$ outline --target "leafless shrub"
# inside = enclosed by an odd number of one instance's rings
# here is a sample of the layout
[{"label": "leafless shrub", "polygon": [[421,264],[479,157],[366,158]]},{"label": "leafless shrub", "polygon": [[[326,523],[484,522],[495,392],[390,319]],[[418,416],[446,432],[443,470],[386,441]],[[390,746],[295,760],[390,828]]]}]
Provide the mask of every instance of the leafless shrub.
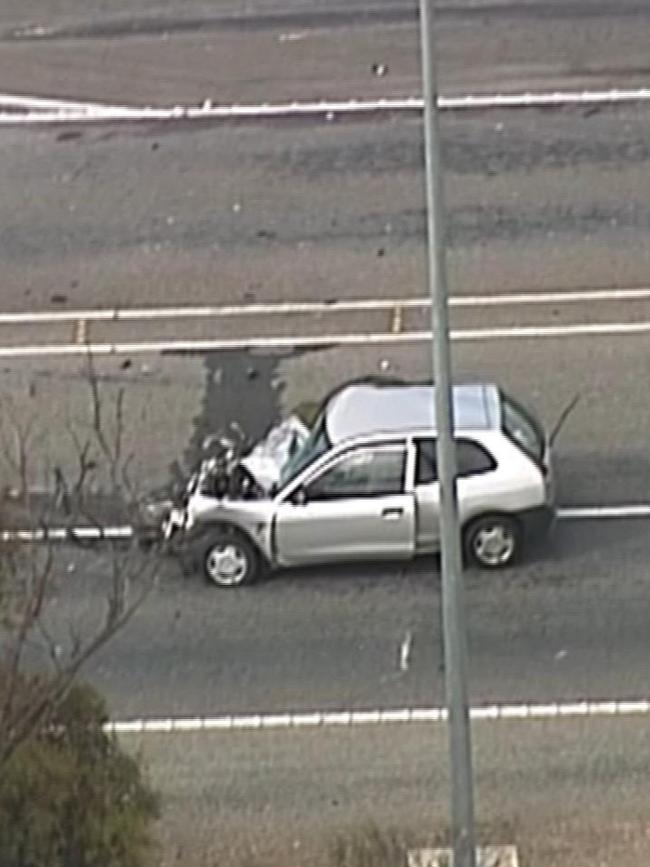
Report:
[{"label": "leafless shrub", "polygon": [[[30,461],[40,438],[34,420],[14,424],[7,416],[10,408],[6,402],[0,444],[9,430],[13,440],[10,463],[18,480],[12,504],[6,504],[0,553],[0,770],[16,749],[36,730],[65,697],[83,665],[128,622],[155,584],[159,561],[154,552],[144,556],[135,539],[106,538],[95,544],[97,563],[108,576],[105,595],[98,603],[104,610],[90,634],[82,636],[71,630],[65,652],[50,632],[44,615],[49,597],[59,583],[56,549],[63,535],[72,544],[89,546],[89,542],[75,531],[79,525],[96,529],[99,535],[106,521],[106,510],[122,509],[124,515],[137,503],[138,495],[128,474],[129,456],[124,453],[125,412],[123,387],[112,397],[102,391],[92,358],[88,354],[86,376],[90,400],[87,424],[67,427],[74,449],[77,466],[71,477],[58,465],[51,468],[48,490],[40,499],[29,495]],[[46,679],[33,674],[28,658],[30,643],[45,647],[51,668]],[[18,501],[20,519],[40,541],[32,545],[7,528],[10,510]]]}]

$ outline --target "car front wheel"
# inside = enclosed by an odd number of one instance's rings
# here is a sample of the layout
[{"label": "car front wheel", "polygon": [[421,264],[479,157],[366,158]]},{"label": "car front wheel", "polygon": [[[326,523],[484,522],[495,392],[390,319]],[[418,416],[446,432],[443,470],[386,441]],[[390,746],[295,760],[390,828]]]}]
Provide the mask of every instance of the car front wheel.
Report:
[{"label": "car front wheel", "polygon": [[242,536],[234,533],[221,532],[212,535],[209,543],[204,552],[203,565],[206,578],[212,583],[220,587],[237,587],[252,583],[258,575],[259,569],[259,557],[252,544]]},{"label": "car front wheel", "polygon": [[511,566],[519,556],[522,536],[519,525],[516,520],[506,515],[486,515],[472,522],[467,528],[464,536],[465,546],[465,552],[470,562],[481,568],[494,570]]}]

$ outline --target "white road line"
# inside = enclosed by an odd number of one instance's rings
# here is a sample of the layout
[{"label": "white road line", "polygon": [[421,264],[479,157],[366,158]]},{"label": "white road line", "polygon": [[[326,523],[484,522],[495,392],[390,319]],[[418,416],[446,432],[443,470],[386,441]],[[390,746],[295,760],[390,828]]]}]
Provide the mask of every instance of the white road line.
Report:
[{"label": "white road line", "polygon": [[[127,525],[114,525],[103,527],[82,526],[69,528],[63,527],[55,527],[33,530],[23,529],[0,531],[0,541],[5,542],[16,541],[21,542],[70,541],[76,538],[87,540],[116,539],[132,538],[136,532],[134,527]],[[560,507],[557,511],[557,519],[562,520],[609,520],[642,519],[650,518],[650,504],[624,504],[611,506]],[[412,635],[408,631],[399,649],[399,666],[408,665],[412,645]]]},{"label": "white road line", "polygon": [[[277,349],[324,348],[335,346],[410,344],[431,341],[431,330],[396,332],[341,333],[263,337],[248,337],[224,339],[184,339],[82,344],[60,343],[0,346],[0,358],[95,355],[95,356],[153,354],[164,352],[209,352],[254,349]],[[480,342],[519,339],[543,339],[569,337],[618,336],[644,335],[650,333],[650,320],[634,322],[582,323],[552,326],[523,326],[452,330],[450,336],[454,342]]]},{"label": "white road line", "polygon": [[[517,845],[498,843],[489,843],[487,844],[476,845],[476,861],[477,867],[520,867]],[[450,867],[453,863],[454,854],[452,847],[439,847],[429,848],[407,849],[406,867]]]},{"label": "white road line", "polygon": [[563,508],[558,510],[558,518],[565,520],[612,519],[650,518],[650,505],[636,505],[597,507]]},{"label": "white road line", "polygon": [[88,540],[121,539],[133,538],[134,528],[130,526],[119,526],[97,527],[84,526],[72,528],[55,527],[32,530],[21,529],[17,530],[7,530],[0,533],[0,542],[41,542],[46,541],[57,542],[72,541],[76,539]]},{"label": "white road line", "polygon": [[[407,309],[429,309],[431,300],[424,297],[394,298],[372,298],[345,299],[338,301],[307,301],[256,303],[241,305],[217,305],[129,308],[105,308],[45,311],[8,312],[0,313],[0,325],[29,324],[51,324],[59,322],[95,321],[110,322],[151,320],[219,318],[301,314],[318,314],[393,310],[397,306]],[[456,308],[573,304],[589,302],[638,301],[650,300],[650,287],[541,292],[527,292],[458,296],[450,297],[450,306]]]},{"label": "white road line", "polygon": [[111,106],[93,102],[83,102],[61,99],[0,93],[0,108],[5,106],[27,110],[32,109],[37,110],[62,111],[67,112],[71,111],[82,112],[121,108],[127,108],[123,106]]},{"label": "white road line", "polygon": [[[405,708],[396,709],[321,711],[305,713],[231,715],[209,717],[145,718],[110,721],[105,726],[105,730],[119,734],[189,733],[219,731],[249,731],[371,726],[401,723],[438,723],[447,721],[447,710],[443,707]],[[625,700],[506,704],[482,705],[470,708],[471,719],[478,722],[517,720],[535,720],[650,716],[650,701],[645,699]]]},{"label": "white road line", "polygon": [[[320,115],[327,117],[381,112],[422,111],[423,101],[421,97],[356,100],[327,100],[270,104],[227,105],[215,106],[207,104],[199,106],[179,105],[169,108],[111,106],[83,104],[77,112],[59,109],[31,112],[18,115],[0,112],[0,124],[18,124],[114,121],[158,121],[253,118],[284,118]],[[503,93],[480,95],[472,94],[454,97],[441,97],[438,103],[441,110],[474,110],[572,106],[576,105],[615,104],[650,101],[650,88],[615,88],[603,90]]]},{"label": "white road line", "polygon": [[411,630],[407,630],[404,637],[399,646],[399,655],[398,664],[400,672],[407,672],[409,668],[413,637]]}]

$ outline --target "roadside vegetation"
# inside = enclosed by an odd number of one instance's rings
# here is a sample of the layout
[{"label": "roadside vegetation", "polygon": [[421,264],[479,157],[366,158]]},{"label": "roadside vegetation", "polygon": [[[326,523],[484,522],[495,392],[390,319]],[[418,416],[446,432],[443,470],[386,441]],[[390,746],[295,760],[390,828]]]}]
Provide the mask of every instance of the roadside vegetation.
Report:
[{"label": "roadside vegetation", "polygon": [[[144,778],[137,760],[123,752],[115,737],[103,730],[108,717],[104,702],[91,687],[76,685],[70,689],[60,703],[52,705],[37,727],[21,742],[4,763],[0,780],[0,863],[5,867],[128,867],[144,867],[155,862],[152,824],[158,813],[158,800]],[[21,681],[16,701],[30,705],[33,691],[47,690],[47,680],[36,678]]]},{"label": "roadside vegetation", "polygon": [[[129,475],[130,456],[124,453],[125,414],[123,389],[105,390],[89,356],[85,375],[88,392],[85,418],[72,420],[60,435],[68,438],[77,463],[63,467],[41,455],[38,406],[17,406],[0,397],[1,480],[4,490],[0,514],[0,854],[1,867],[143,867],[152,863],[152,825],[158,813],[158,800],[145,778],[138,759],[124,752],[116,737],[104,729],[109,713],[100,695],[78,681],[84,665],[127,624],[156,585],[159,560],[154,549],[144,556],[135,539],[112,538],[90,543],[75,531],[80,526],[99,532],[118,508],[125,514],[137,504],[138,493]],[[61,588],[70,578],[66,559],[60,553],[62,536],[67,546],[88,548],[90,567],[102,575],[104,590],[91,600],[82,626],[53,617]],[[15,530],[28,531],[30,542]]]}]

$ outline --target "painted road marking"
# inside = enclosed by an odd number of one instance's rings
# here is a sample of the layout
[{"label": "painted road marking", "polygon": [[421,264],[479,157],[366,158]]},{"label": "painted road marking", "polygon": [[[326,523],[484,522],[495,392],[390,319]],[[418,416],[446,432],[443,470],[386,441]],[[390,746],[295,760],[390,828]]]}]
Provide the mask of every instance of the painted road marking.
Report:
[{"label": "painted road marking", "polygon": [[[417,97],[358,100],[324,100],[316,101],[213,106],[209,101],[199,106],[177,105],[171,108],[110,106],[83,104],[76,111],[57,106],[56,99],[51,109],[32,111],[28,110],[20,114],[0,112],[0,124],[66,123],[137,121],[160,121],[222,119],[288,118],[303,116],[323,116],[330,118],[338,114],[347,115],[387,112],[422,112],[424,99]],[[603,90],[503,93],[480,95],[471,94],[453,97],[440,97],[438,103],[439,109],[460,111],[475,110],[578,106],[601,104],[620,104],[650,101],[650,88],[612,88]]]},{"label": "painted road marking", "polygon": [[[432,334],[430,330],[394,333],[390,332],[346,333],[217,339],[184,339],[80,344],[72,343],[58,343],[9,346],[0,346],[0,358],[13,358],[86,355],[105,356],[109,355],[208,352],[256,349],[285,349],[289,351],[302,348],[328,348],[332,346],[411,344],[431,341]],[[644,335],[650,333],[650,319],[636,322],[581,323],[553,326],[522,326],[451,330],[450,337],[453,342],[483,342],[496,340],[560,338],[565,337],[622,336]]]},{"label": "painted road marking", "polygon": [[[31,110],[38,111],[84,112],[108,109],[117,107],[93,102],[82,102],[63,99],[20,95],[4,93],[0,93],[0,112],[4,106],[25,111]],[[118,108],[126,108],[122,106]]]},{"label": "painted road marking", "polygon": [[558,510],[558,518],[565,520],[608,519],[645,518],[650,518],[650,505],[637,505],[594,507],[566,508]]},{"label": "painted road marking", "polygon": [[408,671],[410,663],[413,639],[413,634],[411,630],[407,630],[404,637],[399,646],[398,663],[399,671],[404,673]]},{"label": "painted road marking", "polygon": [[88,333],[87,320],[83,319],[80,319],[75,322],[73,337],[74,342],[79,345],[86,345],[88,341]]},{"label": "painted road marking", "polygon": [[[409,309],[428,309],[431,305],[430,298],[424,297],[406,298],[367,298],[331,301],[309,301],[257,303],[242,305],[217,305],[129,308],[102,308],[59,311],[0,312],[0,325],[27,324],[50,324],[82,320],[108,322],[193,318],[219,318],[298,314],[316,314],[346,312],[391,311],[398,307]],[[505,293],[490,295],[463,295],[450,297],[450,306],[454,308],[573,304],[590,302],[639,301],[650,300],[650,287],[637,287],[566,291]]]},{"label": "painted road marking", "polygon": [[[53,541],[59,542],[72,541],[76,538],[87,540],[126,539],[136,536],[136,529],[129,525],[115,525],[106,527],[94,526],[83,526],[68,528],[60,527],[32,530],[25,529],[13,530],[6,530],[0,533],[0,541],[34,542]],[[556,515],[559,520],[609,520],[642,519],[650,518],[650,504],[628,504],[610,506],[564,507],[557,510]],[[411,649],[409,632],[405,640],[407,644],[406,654],[407,660]],[[403,645],[400,651],[400,659],[403,651]]]},{"label": "painted road marking", "polygon": [[[143,718],[109,721],[104,730],[118,734],[190,733],[214,731],[238,731],[372,726],[403,723],[441,723],[448,719],[447,709],[443,707],[323,711],[271,714],[251,714],[195,717]],[[516,720],[555,720],[560,719],[650,716],[650,702],[646,699],[622,700],[481,705],[470,708],[470,718],[477,722]]]},{"label": "painted road marking", "polygon": [[392,333],[397,334],[401,333],[402,327],[402,323],[403,319],[402,312],[403,309],[401,305],[396,305],[393,309],[392,313],[391,322],[391,329]]},{"label": "painted road marking", "polygon": [[[519,867],[519,860],[516,846],[511,844],[489,844],[476,846],[476,867]],[[454,856],[452,847],[444,848],[428,848],[407,850],[407,867],[453,867],[453,860]]]},{"label": "painted road marking", "polygon": [[57,527],[33,530],[22,529],[16,530],[7,530],[0,533],[0,542],[42,542],[46,541],[57,542],[73,541],[77,539],[88,540],[101,540],[128,539],[134,537],[134,527],[128,526],[115,526],[101,527],[85,526],[69,528]]}]

